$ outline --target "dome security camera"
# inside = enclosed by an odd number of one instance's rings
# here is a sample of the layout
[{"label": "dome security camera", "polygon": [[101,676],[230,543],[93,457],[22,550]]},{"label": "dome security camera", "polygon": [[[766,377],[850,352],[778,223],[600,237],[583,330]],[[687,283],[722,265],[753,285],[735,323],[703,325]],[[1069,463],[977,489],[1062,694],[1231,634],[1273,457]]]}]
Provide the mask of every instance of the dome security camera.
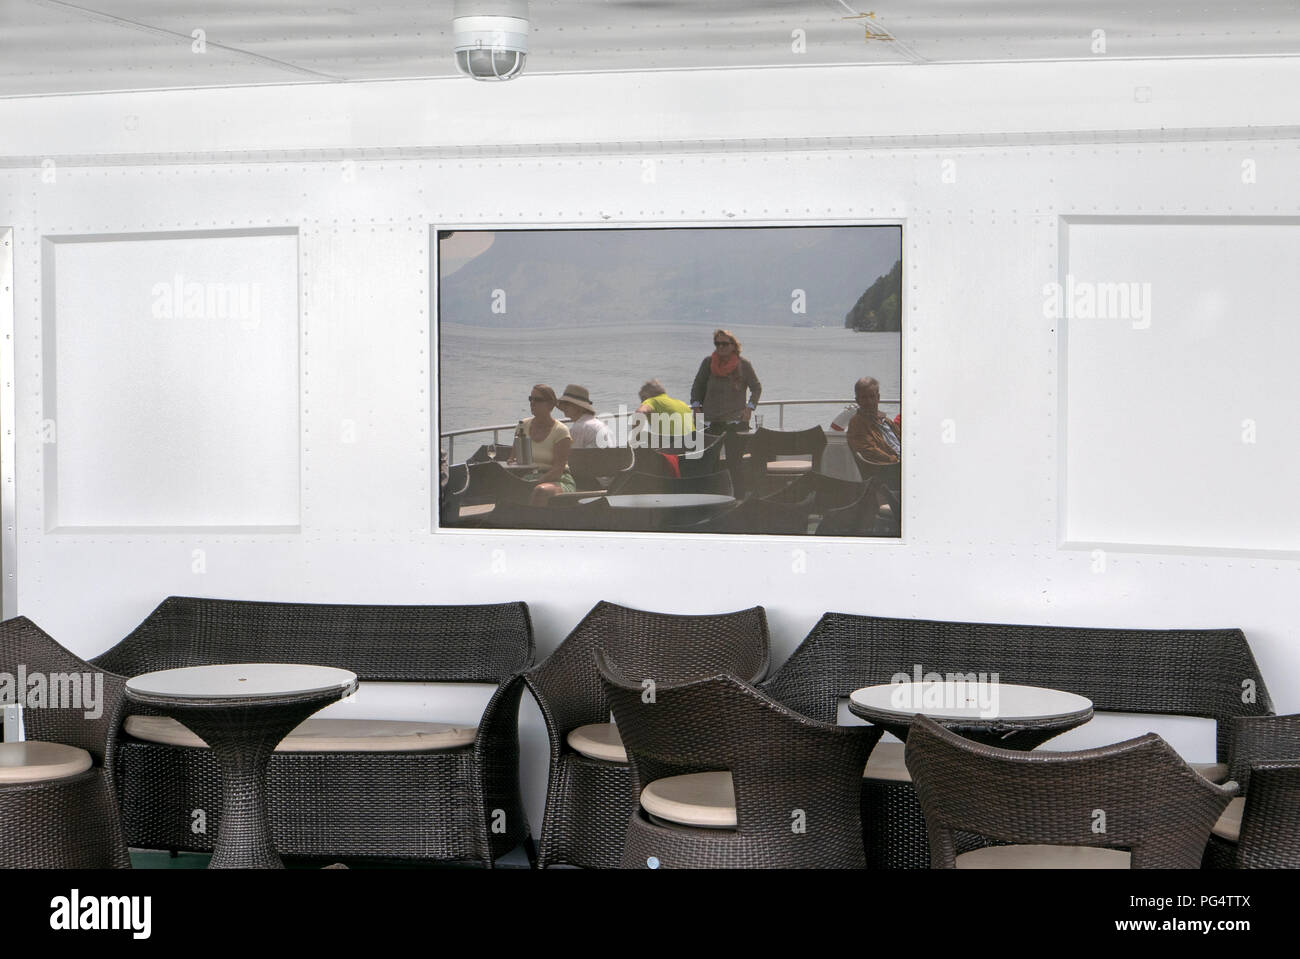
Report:
[{"label": "dome security camera", "polygon": [[527,18],[527,0],[455,0],[453,25],[456,64],[460,72],[478,80],[508,80],[520,74],[524,68],[528,47],[529,22]]}]

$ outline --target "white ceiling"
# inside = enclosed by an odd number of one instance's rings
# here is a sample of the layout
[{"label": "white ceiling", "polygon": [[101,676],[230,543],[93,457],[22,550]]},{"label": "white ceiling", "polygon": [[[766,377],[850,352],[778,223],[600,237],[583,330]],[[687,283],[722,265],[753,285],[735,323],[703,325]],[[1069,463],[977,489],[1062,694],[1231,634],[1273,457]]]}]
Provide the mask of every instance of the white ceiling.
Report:
[{"label": "white ceiling", "polygon": [[[852,0],[530,0],[531,47],[526,76],[540,73],[877,63],[1300,55],[1300,0],[1269,0],[1239,5],[1092,0],[1087,5],[1048,0],[909,0],[895,9]],[[323,0],[320,5],[259,0],[0,0],[0,97],[163,88],[452,76],[451,0]],[[192,52],[192,31],[206,32],[207,52]],[[792,51],[792,31],[805,31],[806,52]],[[1093,52],[1096,30],[1105,31],[1105,54]],[[873,20],[850,19],[856,10],[875,13]]]}]

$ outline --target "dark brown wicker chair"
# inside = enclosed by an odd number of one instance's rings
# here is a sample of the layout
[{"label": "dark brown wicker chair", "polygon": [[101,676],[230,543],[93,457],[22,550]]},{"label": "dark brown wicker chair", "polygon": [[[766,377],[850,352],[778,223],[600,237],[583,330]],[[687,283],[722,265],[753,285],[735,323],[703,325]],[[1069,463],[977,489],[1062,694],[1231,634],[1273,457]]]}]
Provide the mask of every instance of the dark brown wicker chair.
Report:
[{"label": "dark brown wicker chair", "polygon": [[[873,479],[861,487],[862,493],[858,501],[843,507],[826,510],[816,530],[816,536],[898,536],[900,532],[899,520],[900,506],[897,498],[880,479]],[[890,508],[890,516],[881,515],[880,508],[886,505]]]},{"label": "dark brown wicker chair", "polygon": [[[631,811],[622,861],[623,868],[862,868],[865,863],[861,842],[859,800],[861,769],[881,733],[876,727],[843,727],[814,721],[793,712],[734,676],[723,675],[677,684],[655,681],[652,701],[648,701],[642,679],[611,664],[600,651],[596,661],[631,762]],[[668,777],[721,771],[729,773],[734,801],[735,828],[703,828],[653,821],[637,800],[646,785]]]},{"label": "dark brown wicker chair", "polygon": [[882,480],[890,490],[897,494],[901,491],[901,462],[882,464],[868,461],[855,451],[854,457],[863,481],[869,481],[876,478]]},{"label": "dark brown wicker chair", "polygon": [[[788,660],[761,688],[786,705],[821,722],[835,722],[839,700],[858,688],[890,682],[897,673],[911,674],[917,664],[927,672],[997,672],[1001,682],[1057,688],[1091,698],[1097,711],[1185,715],[1216,719],[1218,763],[1226,763],[1232,722],[1237,716],[1271,714],[1271,699],[1243,634],[1237,629],[1199,630],[1108,629],[927,621],[826,613]],[[871,777],[863,779],[863,819],[870,868],[925,868],[930,859],[925,824],[910,783],[903,780]],[[897,757],[898,744],[886,742],[878,747],[873,764],[888,752]],[[1243,703],[1244,681],[1253,683],[1254,699]]]},{"label": "dark brown wicker chair", "polygon": [[527,685],[541,708],[550,739],[550,768],[538,856],[539,867],[561,864],[612,869],[620,865],[628,819],[636,805],[629,764],[590,758],[575,751],[567,742],[568,735],[580,726],[609,722],[610,706],[594,661],[594,652],[601,648],[639,676],[654,677],[656,682],[671,683],[725,672],[756,679],[767,671],[770,638],[763,607],[729,613],[705,615],[675,615],[642,611],[603,602],[597,604],[543,663],[523,674],[518,685]]},{"label": "dark brown wicker chair", "polygon": [[[820,472],[822,459],[827,443],[825,432],[821,427],[810,427],[809,429],[797,431],[783,431],[760,428],[753,433],[748,445],[750,481],[747,489],[760,493],[764,492],[768,475],[779,471],[773,464],[780,456],[806,456],[810,459],[810,472]],[[780,473],[774,479],[788,478],[788,474]]]},{"label": "dark brown wicker chair", "polygon": [[1236,784],[1215,785],[1191,769],[1161,737],[1152,734],[1100,748],[1071,752],[1023,752],[974,743],[922,716],[914,719],[907,741],[906,760],[928,827],[932,868],[955,868],[960,851],[956,832],[971,833],[1005,845],[970,852],[983,866],[1005,858],[1009,845],[1088,847],[1128,851],[1131,868],[1195,868],[1200,863],[1212,827],[1237,790]]},{"label": "dark brown wicker chair", "polygon": [[1234,866],[1243,869],[1277,868],[1300,869],[1300,759],[1295,760],[1258,763],[1252,766],[1250,791],[1245,800]]},{"label": "dark brown wicker chair", "polygon": [[634,460],[634,451],[627,447],[575,449],[570,451],[567,463],[570,472],[574,479],[578,491],[602,491],[608,488],[609,481],[622,472],[632,468]]},{"label": "dark brown wicker chair", "polygon": [[448,481],[446,486],[440,488],[439,504],[440,510],[440,526],[445,527],[461,525],[460,511],[469,483],[469,467],[464,463],[450,465],[448,472]]},{"label": "dark brown wicker chair", "polygon": [[[518,683],[504,682],[484,710],[474,742],[463,747],[423,752],[286,752],[273,754],[268,771],[267,808],[276,848],[283,856],[444,860],[487,864],[523,842],[531,855],[531,838],[520,796],[518,765]],[[474,606],[360,606],[253,602],[173,596],[162,603],[128,637],[93,661],[100,667],[127,676],[169,668],[230,662],[296,662],[350,669],[364,682],[436,682],[499,683],[531,665],[534,650],[531,622],[524,602]],[[210,852],[217,832],[220,798],[219,768],[208,749],[141,741],[123,733],[116,768],[126,834],[132,847]],[[191,811],[205,809],[207,832],[191,832]]]},{"label": "dark brown wicker chair", "polygon": [[684,452],[678,455],[679,470],[683,478],[690,478],[715,473],[722,469],[721,456],[725,445],[721,437],[708,437],[704,434],[698,434],[701,441],[707,440],[707,445],[693,452]]},{"label": "dark brown wicker chair", "polygon": [[513,475],[500,461],[468,464],[468,484],[462,495],[462,502],[468,505],[505,503],[530,504],[535,485]]},{"label": "dark brown wicker chair", "polygon": [[866,484],[860,481],[847,481],[817,472],[801,474],[781,488],[765,496],[766,500],[785,503],[800,502],[810,494],[814,495],[814,512],[821,514],[853,505],[859,502],[867,488]]},{"label": "dark brown wicker chair", "polygon": [[[44,705],[33,704],[22,711],[26,740],[74,746],[89,753],[93,763],[88,770],[62,778],[0,784],[0,868],[129,868],[130,864],[120,821],[112,777],[124,681],[78,658],[24,616],[0,622],[0,670],[16,678],[21,665],[29,677],[43,673],[47,684]],[[96,686],[102,676],[102,699],[92,710],[84,699],[55,702],[55,686],[67,690],[67,681],[59,682],[55,675],[81,678],[89,675]],[[28,690],[17,688],[18,701],[21,705]],[[93,719],[86,716],[102,709],[102,713]]]},{"label": "dark brown wicker chair", "polygon": [[1215,829],[1207,848],[1205,864],[1207,868],[1300,868],[1300,715],[1237,718],[1232,728],[1229,775],[1241,785],[1244,796],[1235,801]]}]

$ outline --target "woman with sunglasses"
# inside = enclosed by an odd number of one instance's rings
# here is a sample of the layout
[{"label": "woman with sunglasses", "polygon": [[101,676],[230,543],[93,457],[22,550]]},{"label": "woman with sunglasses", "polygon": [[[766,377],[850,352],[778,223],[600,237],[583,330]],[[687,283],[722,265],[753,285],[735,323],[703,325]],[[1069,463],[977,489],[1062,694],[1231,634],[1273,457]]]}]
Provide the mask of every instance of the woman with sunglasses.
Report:
[{"label": "woman with sunglasses", "polygon": [[567,459],[572,447],[572,440],[568,428],[552,416],[557,400],[554,390],[547,385],[538,384],[531,389],[528,400],[533,415],[521,421],[517,430],[515,456],[519,456],[521,444],[517,441],[526,436],[531,441],[532,463],[537,469],[523,478],[536,484],[532,497],[532,504],[536,506],[546,505],[550,498],[560,493],[571,493],[576,491],[575,481],[567,469]]},{"label": "woman with sunglasses", "polygon": [[695,410],[697,424],[702,414],[703,421],[708,424],[707,432],[719,433],[740,428],[747,428],[761,393],[761,385],[751,364],[741,356],[741,344],[730,331],[720,329],[713,332],[714,352],[702,362],[691,389],[691,406]]}]

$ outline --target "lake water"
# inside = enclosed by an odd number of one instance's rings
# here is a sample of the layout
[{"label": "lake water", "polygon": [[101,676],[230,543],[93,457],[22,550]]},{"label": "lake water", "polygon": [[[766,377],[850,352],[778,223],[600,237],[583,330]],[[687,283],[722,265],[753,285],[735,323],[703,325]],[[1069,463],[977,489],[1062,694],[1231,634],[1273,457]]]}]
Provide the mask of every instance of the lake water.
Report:
[{"label": "lake water", "polygon": [[[492,425],[513,424],[528,414],[527,396],[535,382],[550,385],[559,395],[568,383],[586,386],[599,413],[616,412],[620,404],[636,409],[640,384],[655,376],[664,383],[670,396],[689,402],[690,387],[701,360],[712,351],[711,328],[677,325],[660,325],[500,330],[445,323],[440,326],[441,432]],[[762,401],[837,398],[838,405],[787,407],[783,429],[800,429],[815,425],[827,426],[843,406],[852,402],[853,384],[862,376],[875,376],[880,382],[882,399],[899,399],[901,376],[900,333],[859,333],[838,328],[733,327],[762,385]],[[456,459],[462,459],[486,438],[467,437],[457,440]],[[777,428],[777,410],[760,408],[768,428]]]}]

